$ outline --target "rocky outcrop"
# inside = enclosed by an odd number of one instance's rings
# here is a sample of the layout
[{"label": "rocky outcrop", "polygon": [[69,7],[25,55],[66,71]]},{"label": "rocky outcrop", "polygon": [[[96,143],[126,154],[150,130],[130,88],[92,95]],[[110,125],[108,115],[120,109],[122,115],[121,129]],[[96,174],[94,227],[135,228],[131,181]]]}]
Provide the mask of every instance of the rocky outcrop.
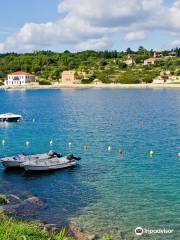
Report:
[{"label": "rocky outcrop", "polygon": [[[26,218],[30,217],[35,214],[36,214],[36,212],[43,208],[45,203],[42,200],[35,196],[31,196],[26,198],[27,199],[22,199],[17,196],[12,194],[6,195],[2,194],[3,199],[6,199],[6,204],[0,204],[0,211],[2,211],[5,215],[17,218]],[[76,240],[100,240],[99,236],[93,235],[87,235],[84,231],[74,224],[70,223],[66,228],[68,235],[72,237]],[[40,221],[34,221],[40,229],[44,230],[44,231],[57,233],[61,230],[61,226],[59,226],[55,224],[44,223]]]},{"label": "rocky outcrop", "polygon": [[76,240],[100,240],[100,238],[98,236],[94,235],[87,235],[87,233],[86,233],[81,229],[77,226],[73,224],[70,224],[69,227],[69,235],[73,237]]},{"label": "rocky outcrop", "polygon": [[56,224],[43,224],[43,230],[49,232],[53,232],[58,233],[60,231],[60,227]]},{"label": "rocky outcrop", "polygon": [[18,197],[14,195],[9,195],[7,196],[8,202],[8,204],[2,207],[3,212],[7,215],[18,217],[28,217],[34,214],[44,206],[44,202],[37,197],[34,196],[26,199],[24,200],[22,200]]},{"label": "rocky outcrop", "polygon": [[8,194],[10,195],[6,195],[7,201],[8,199],[8,204],[12,205],[21,203],[22,200],[17,196],[13,194]]}]

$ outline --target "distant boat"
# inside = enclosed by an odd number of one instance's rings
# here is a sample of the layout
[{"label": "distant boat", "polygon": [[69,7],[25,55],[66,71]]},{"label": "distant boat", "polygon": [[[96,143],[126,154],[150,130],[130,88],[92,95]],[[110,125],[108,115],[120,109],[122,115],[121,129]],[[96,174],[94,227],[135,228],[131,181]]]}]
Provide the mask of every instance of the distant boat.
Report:
[{"label": "distant boat", "polygon": [[11,113],[6,113],[4,114],[0,114],[0,122],[17,122],[21,120],[22,118],[22,116],[20,115],[15,114]]}]

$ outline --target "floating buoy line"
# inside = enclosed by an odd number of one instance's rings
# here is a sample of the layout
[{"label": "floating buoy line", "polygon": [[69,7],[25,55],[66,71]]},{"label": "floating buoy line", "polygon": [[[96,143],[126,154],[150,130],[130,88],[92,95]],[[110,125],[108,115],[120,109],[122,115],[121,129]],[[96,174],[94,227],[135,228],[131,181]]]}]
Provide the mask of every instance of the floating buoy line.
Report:
[{"label": "floating buoy line", "polygon": [[[155,155],[155,151],[151,149],[151,151],[150,149],[147,155],[150,157],[156,156]],[[84,144],[82,148],[84,152],[87,152],[89,150],[89,146],[88,144]],[[118,156],[122,156],[123,154],[123,150],[122,148],[118,148],[117,150]],[[0,141],[1,145],[4,146],[8,143],[5,141],[7,140],[3,139],[1,140]],[[110,144],[108,147],[107,145],[106,151],[111,152],[112,152],[112,147]],[[54,145],[54,141],[51,139],[49,142],[49,146],[53,146]],[[28,141],[25,141],[25,146],[28,147],[30,146],[30,141],[26,140]],[[72,142],[69,142],[68,144],[68,148],[71,149],[72,147]],[[177,156],[180,157],[180,152],[179,153],[178,151]]]},{"label": "floating buoy line", "polygon": [[[147,155],[150,157],[153,157],[155,155],[155,151],[151,149],[152,150],[149,150]],[[122,148],[118,148],[117,150],[118,156],[122,156],[123,154],[123,150]],[[90,149],[89,148],[88,144],[84,144],[83,147],[84,152],[86,152]],[[113,126],[112,121],[112,120],[111,118],[108,122],[107,126],[111,128]],[[139,127],[142,128],[144,128],[144,124],[145,125],[143,120],[142,119],[139,123]],[[2,146],[6,145],[6,140],[4,139],[3,138],[0,142]],[[110,145],[106,148],[107,150],[105,151],[111,152],[112,150],[112,146]],[[30,141],[26,140],[28,141],[25,141],[25,146],[28,147],[30,146]],[[54,143],[55,142],[51,139],[49,142],[49,146],[51,146],[52,147]],[[70,141],[68,144],[68,148],[70,149],[72,148],[72,144]],[[35,118],[32,119],[28,121],[30,121],[34,123],[36,122]],[[8,125],[9,123],[5,121],[4,124]],[[177,156],[180,157],[180,152],[179,153],[178,151]],[[180,148],[179,146],[178,148]]]}]

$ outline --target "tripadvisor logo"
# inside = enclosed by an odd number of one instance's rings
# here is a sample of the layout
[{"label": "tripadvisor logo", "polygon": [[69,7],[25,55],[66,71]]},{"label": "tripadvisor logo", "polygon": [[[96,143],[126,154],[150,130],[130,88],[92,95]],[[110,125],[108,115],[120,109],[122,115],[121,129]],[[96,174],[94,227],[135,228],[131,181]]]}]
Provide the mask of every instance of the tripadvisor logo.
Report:
[{"label": "tripadvisor logo", "polygon": [[144,231],[143,232],[143,228],[139,227],[138,226],[135,230],[135,234],[138,236],[141,236],[142,235]]},{"label": "tripadvisor logo", "polygon": [[144,228],[144,229],[141,227],[137,227],[135,230],[135,234],[138,236],[140,236],[144,234],[171,234],[175,231],[172,229],[148,229]]}]

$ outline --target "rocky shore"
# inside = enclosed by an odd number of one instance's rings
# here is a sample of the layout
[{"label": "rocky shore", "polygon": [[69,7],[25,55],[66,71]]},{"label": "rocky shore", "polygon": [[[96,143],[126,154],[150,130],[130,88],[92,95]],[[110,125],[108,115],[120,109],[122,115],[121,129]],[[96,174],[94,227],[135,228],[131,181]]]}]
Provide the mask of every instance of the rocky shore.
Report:
[{"label": "rocky shore", "polygon": [[[8,217],[21,220],[22,219],[28,219],[33,216],[36,212],[40,210],[44,207],[46,203],[42,200],[36,196],[31,196],[27,198],[23,199],[16,195],[12,194],[0,194],[0,214],[2,214]],[[71,237],[75,240],[100,240],[99,236],[93,235],[89,235],[77,226],[71,223],[66,227],[66,231],[70,237]],[[40,220],[38,222],[37,220],[33,222],[38,225],[38,227],[44,231],[52,232],[57,233],[61,230],[62,226],[60,226],[57,224],[53,224],[44,222]]]},{"label": "rocky shore", "polygon": [[83,89],[87,88],[106,89],[147,89],[145,88],[152,89],[157,89],[180,88],[180,84],[172,84],[168,83],[160,84],[149,83],[135,84],[116,84],[112,83],[108,84],[99,83],[85,84],[69,84],[55,83],[57,84],[47,85],[29,84],[21,86],[14,86],[8,87],[4,86],[0,86],[0,89],[5,90],[15,90],[42,89]]}]

